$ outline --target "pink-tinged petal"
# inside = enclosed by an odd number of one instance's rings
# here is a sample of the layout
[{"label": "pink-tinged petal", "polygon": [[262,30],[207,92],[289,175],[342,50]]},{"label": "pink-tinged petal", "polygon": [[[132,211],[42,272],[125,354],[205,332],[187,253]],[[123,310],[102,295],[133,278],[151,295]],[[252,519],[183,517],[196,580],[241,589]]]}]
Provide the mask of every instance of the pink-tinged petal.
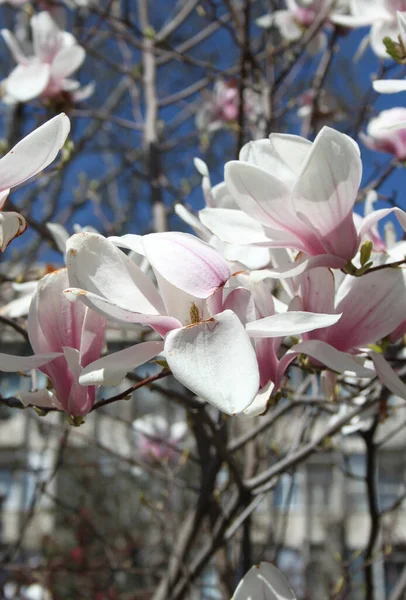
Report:
[{"label": "pink-tinged petal", "polygon": [[330,314],[334,312],[335,286],[334,276],[331,270],[327,268],[314,268],[302,274],[297,282],[299,289],[299,293],[302,303],[303,310],[318,313],[325,313]]},{"label": "pink-tinged petal", "polygon": [[402,80],[377,80],[373,81],[372,85],[374,90],[379,93],[388,94],[397,93],[401,92],[406,91],[406,80],[404,79]]},{"label": "pink-tinged petal", "polygon": [[193,236],[185,233],[170,232],[150,234],[143,237],[143,243],[147,258],[154,270],[176,287],[185,292],[200,298],[206,298],[226,282],[231,273],[228,263],[212,246]]},{"label": "pink-tinged petal", "polygon": [[251,293],[248,289],[240,288],[236,288],[229,293],[223,304],[223,309],[233,311],[238,317],[242,324],[245,324],[256,319],[254,299]]},{"label": "pink-tinged petal", "polygon": [[64,345],[79,349],[86,306],[80,304],[74,305],[64,298],[63,291],[68,285],[67,269],[60,269],[45,276],[39,281],[33,296],[28,317],[28,333],[33,350],[37,353],[50,352],[62,352]]},{"label": "pink-tinged petal", "polygon": [[8,48],[16,62],[22,64],[26,63],[27,59],[14,35],[7,29],[2,29],[0,32]]},{"label": "pink-tinged petal", "polygon": [[264,225],[278,230],[287,231],[298,235],[303,227],[297,219],[291,198],[290,188],[282,181],[262,169],[251,164],[239,161],[230,161],[225,166],[225,183],[232,196],[242,210],[253,219]]},{"label": "pink-tinged petal", "polygon": [[376,224],[383,218],[391,213],[395,213],[399,223],[405,232],[406,230],[406,213],[401,209],[396,207],[394,208],[374,210],[363,219],[359,232],[360,239],[361,238],[366,235],[370,234]]},{"label": "pink-tinged petal", "polygon": [[62,353],[51,353],[37,354],[24,357],[5,354],[1,353],[0,356],[0,371],[9,372],[26,371],[43,366],[61,355]]},{"label": "pink-tinged petal", "polygon": [[54,160],[65,141],[70,129],[70,122],[68,118],[65,114],[61,114],[48,121],[28,135],[21,141],[7,154],[0,161],[0,190],[5,190],[22,183],[28,179],[34,176],[44,169]]},{"label": "pink-tinged petal", "polygon": [[326,332],[325,341],[342,351],[348,351],[377,341],[390,334],[405,318],[406,294],[405,276],[402,269],[387,268],[355,278],[347,276],[338,290],[336,310],[344,314],[339,322]]},{"label": "pink-tinged petal", "polygon": [[263,562],[252,567],[242,579],[237,587],[231,600],[296,600],[296,597],[287,580],[277,568],[270,563]]},{"label": "pink-tinged petal", "polygon": [[83,63],[86,54],[84,48],[76,44],[75,46],[62,48],[57,54],[54,59],[51,66],[51,75],[54,79],[59,80],[68,77],[78,69]]},{"label": "pink-tinged petal", "polygon": [[27,229],[27,224],[24,217],[18,213],[14,212],[0,212],[0,251],[4,252],[13,239],[21,235]]},{"label": "pink-tinged petal", "polygon": [[358,236],[352,218],[352,213],[362,174],[362,165],[358,148],[349,137],[328,127],[323,127],[316,139],[303,165],[301,174],[293,190],[294,206],[300,218],[315,234],[323,246],[326,253],[350,259],[355,255],[358,245]]},{"label": "pink-tinged petal", "polygon": [[138,344],[101,358],[90,364],[83,369],[79,377],[79,383],[84,386],[91,385],[118,386],[129,372],[152,359],[162,352],[165,344],[161,341],[152,341]]},{"label": "pink-tinged petal", "polygon": [[351,355],[340,351],[325,342],[317,340],[310,340],[298,344],[294,346],[281,358],[278,368],[278,380],[279,382],[290,363],[300,354],[304,354],[312,358],[323,365],[338,373],[348,373],[363,378],[369,378],[375,375],[371,369],[366,368]]},{"label": "pink-tinged petal", "polygon": [[[131,313],[140,313],[148,315],[160,315],[165,314],[165,308],[157,290],[151,281],[131,259],[104,237],[97,234],[83,232],[72,236],[67,242],[67,263],[70,286],[83,289],[97,296],[104,298],[110,304]],[[85,301],[85,297],[80,299]]]},{"label": "pink-tinged petal", "polygon": [[383,356],[383,355],[375,352],[371,352],[370,355],[375,367],[377,375],[384,386],[397,396],[406,400],[406,386],[398,376]]},{"label": "pink-tinged petal", "polygon": [[31,62],[26,65],[18,65],[5,80],[5,85],[6,93],[19,102],[27,102],[40,96],[44,91],[49,83],[50,73],[50,66],[47,64]]},{"label": "pink-tinged petal", "polygon": [[59,376],[54,375],[53,381],[58,397],[67,413],[74,416],[83,416],[89,413],[94,405],[95,397],[95,386],[90,386],[84,387],[79,384],[79,377],[82,371],[82,367],[80,363],[80,353],[76,348],[64,347],[64,356],[68,369],[66,376],[66,380],[61,384],[61,380]]},{"label": "pink-tinged petal", "polygon": [[[166,314],[171,315],[172,320],[177,320],[181,325],[179,326],[189,324],[191,320],[191,309],[193,305],[198,309],[200,320],[203,320],[210,316],[210,315],[207,309],[207,304],[206,299],[198,298],[181,290],[170,283],[157,272],[156,275],[157,282],[161,296],[164,302],[166,310]],[[172,329],[176,327],[171,327]]]},{"label": "pink-tinged petal", "polygon": [[245,329],[235,314],[230,311],[226,311],[217,315],[209,322],[171,331],[165,339],[165,356],[171,370],[176,379],[196,394],[220,410],[228,414],[240,413],[251,404],[258,391],[259,385],[259,375],[257,362],[254,350]]},{"label": "pink-tinged petal", "polygon": [[309,312],[297,311],[269,316],[246,324],[246,331],[251,338],[269,338],[299,335],[313,330],[331,326],[339,321],[341,314],[321,314]]},{"label": "pink-tinged petal", "polygon": [[241,245],[265,242],[266,244],[269,240],[269,236],[266,235],[263,227],[256,221],[241,210],[226,209],[220,208],[207,208],[199,211],[199,217],[204,226],[218,237],[221,241]]},{"label": "pink-tinged petal", "polygon": [[260,389],[254,400],[243,412],[235,415],[239,417],[250,418],[261,415],[267,410],[268,404],[274,388],[274,384],[272,381],[268,381],[266,385]]},{"label": "pink-tinged petal", "polygon": [[183,326],[177,319],[168,316],[154,315],[148,315],[124,308],[118,305],[102,296],[87,291],[79,288],[68,288],[64,290],[65,297],[71,302],[79,301],[86,306],[100,314],[118,321],[129,323],[133,323],[150,326],[162,336],[165,336],[167,332],[173,329]]},{"label": "pink-tinged petal", "polygon": [[37,391],[29,392],[18,392],[17,395],[20,399],[22,403],[26,406],[32,405],[41,408],[56,408],[59,410],[64,410],[61,404],[56,397],[52,392],[46,389],[42,389]]}]

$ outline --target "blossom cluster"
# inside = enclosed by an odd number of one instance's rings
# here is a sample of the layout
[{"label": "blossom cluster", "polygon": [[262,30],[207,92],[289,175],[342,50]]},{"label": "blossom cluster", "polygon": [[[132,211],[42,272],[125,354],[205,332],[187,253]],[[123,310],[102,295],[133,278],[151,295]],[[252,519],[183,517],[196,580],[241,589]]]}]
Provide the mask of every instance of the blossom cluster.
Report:
[{"label": "blossom cluster", "polygon": [[[273,133],[269,138],[250,142],[242,148],[239,159],[225,164],[225,182],[211,188],[207,166],[198,159],[207,206],[196,217],[181,206],[177,210],[201,237],[179,232],[154,233],[142,236],[132,234],[107,238],[94,231],[81,231],[66,240],[66,267],[44,276],[35,287],[28,314],[28,335],[34,354],[25,358],[0,354],[0,370],[21,371],[39,368],[51,380],[54,390],[44,389],[21,395],[24,402],[43,407],[56,407],[74,417],[82,417],[94,408],[96,386],[118,386],[130,370],[158,357],[178,381],[202,399],[227,414],[247,416],[265,413],[271,398],[282,391],[290,363],[304,356],[308,367],[319,371],[332,390],[339,373],[368,379],[377,376],[394,393],[406,398],[406,388],[379,350],[381,342],[393,343],[406,332],[405,304],[406,295],[404,242],[387,242],[381,237],[376,223],[393,212],[405,230],[406,214],[398,208],[374,210],[371,200],[365,218],[354,211],[363,169],[357,144],[348,136],[325,126],[312,144],[302,137]],[[4,199],[11,187],[29,178],[52,161],[68,134],[68,118],[60,114],[24,139],[0,163],[5,168],[2,184]],[[145,340],[118,352],[102,356],[107,322],[141,325],[150,332]],[[21,215],[5,213],[2,238],[8,242],[20,232],[15,230]],[[40,142],[42,154],[30,152]]]}]

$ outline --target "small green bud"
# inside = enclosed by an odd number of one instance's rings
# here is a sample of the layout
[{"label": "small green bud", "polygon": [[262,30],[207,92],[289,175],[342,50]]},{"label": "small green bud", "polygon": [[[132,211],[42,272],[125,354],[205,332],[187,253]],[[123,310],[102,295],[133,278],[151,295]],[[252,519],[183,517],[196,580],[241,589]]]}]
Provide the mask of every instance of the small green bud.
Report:
[{"label": "small green bud", "polygon": [[85,423],[84,417],[80,416],[77,416],[67,415],[67,420],[68,422],[71,426],[78,427]]},{"label": "small green bud", "polygon": [[360,258],[361,266],[364,268],[370,259],[373,247],[373,245],[372,241],[368,240],[363,243],[361,247],[360,254]]}]

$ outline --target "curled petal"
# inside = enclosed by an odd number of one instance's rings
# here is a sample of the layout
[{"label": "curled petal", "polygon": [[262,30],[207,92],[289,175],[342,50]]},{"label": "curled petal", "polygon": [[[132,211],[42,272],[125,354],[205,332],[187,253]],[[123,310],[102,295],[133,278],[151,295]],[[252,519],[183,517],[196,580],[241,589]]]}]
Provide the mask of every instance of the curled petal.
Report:
[{"label": "curled petal", "polygon": [[12,240],[17,237],[21,235],[27,228],[27,224],[23,216],[18,213],[14,212],[0,212],[0,248],[1,252],[5,251]]}]

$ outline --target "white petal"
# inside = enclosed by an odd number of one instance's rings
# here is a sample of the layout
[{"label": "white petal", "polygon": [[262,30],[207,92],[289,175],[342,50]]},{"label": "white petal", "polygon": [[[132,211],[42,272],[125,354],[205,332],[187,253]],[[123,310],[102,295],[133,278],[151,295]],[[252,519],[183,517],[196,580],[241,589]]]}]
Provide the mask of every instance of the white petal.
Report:
[{"label": "white petal", "polygon": [[5,86],[6,92],[16,100],[20,102],[27,102],[41,95],[49,83],[50,73],[50,66],[47,64],[32,62],[26,65],[18,65],[5,80]]},{"label": "white petal", "polygon": [[375,91],[379,93],[388,94],[396,93],[406,91],[406,80],[375,80],[372,84]]},{"label": "white petal", "polygon": [[168,364],[177,380],[203,399],[227,414],[233,414],[241,412],[251,404],[258,391],[259,385],[259,373],[255,353],[243,326],[236,315],[229,310],[214,316],[213,321],[175,330],[169,333],[165,341],[165,353]]},{"label": "white petal", "polygon": [[73,73],[81,66],[85,58],[85,49],[78,45],[75,46],[63,48],[58,52],[53,61],[51,67],[51,76],[56,79],[63,79],[70,76]]},{"label": "white petal", "polygon": [[199,211],[199,217],[204,226],[213,233],[221,240],[228,243],[243,245],[262,242],[266,243],[269,239],[266,235],[261,224],[240,210],[217,208],[207,208]]},{"label": "white petal", "polygon": [[274,388],[274,383],[270,380],[265,386],[260,389],[254,400],[243,412],[236,415],[236,416],[244,418],[250,418],[261,415],[266,411],[272,392]]},{"label": "white petal", "polygon": [[152,341],[138,344],[101,358],[90,364],[83,369],[79,378],[80,385],[94,385],[115,386],[119,385],[128,372],[147,362],[162,352],[164,347],[163,341]]},{"label": "white petal", "polygon": [[249,336],[253,338],[263,338],[284,337],[292,335],[297,335],[333,325],[341,318],[341,314],[323,314],[299,311],[293,311],[280,314],[269,316],[247,324],[246,329]]},{"label": "white petal", "polygon": [[65,141],[70,129],[70,122],[67,116],[62,113],[35,130],[18,143],[13,149],[0,160],[0,190],[12,187],[22,183],[35,175],[44,169],[54,160]]},{"label": "white petal", "polygon": [[383,356],[382,354],[371,352],[370,355],[372,359],[378,376],[380,380],[392,393],[401,398],[406,399],[406,386],[398,376]]},{"label": "white petal", "polygon": [[66,243],[70,236],[67,230],[61,224],[48,222],[46,225],[47,228],[50,232],[58,249],[64,257],[65,256],[66,248]]},{"label": "white petal", "polygon": [[258,565],[253,566],[243,578],[240,582],[231,600],[296,600],[296,597],[287,580],[278,569],[269,563],[262,562]]}]

